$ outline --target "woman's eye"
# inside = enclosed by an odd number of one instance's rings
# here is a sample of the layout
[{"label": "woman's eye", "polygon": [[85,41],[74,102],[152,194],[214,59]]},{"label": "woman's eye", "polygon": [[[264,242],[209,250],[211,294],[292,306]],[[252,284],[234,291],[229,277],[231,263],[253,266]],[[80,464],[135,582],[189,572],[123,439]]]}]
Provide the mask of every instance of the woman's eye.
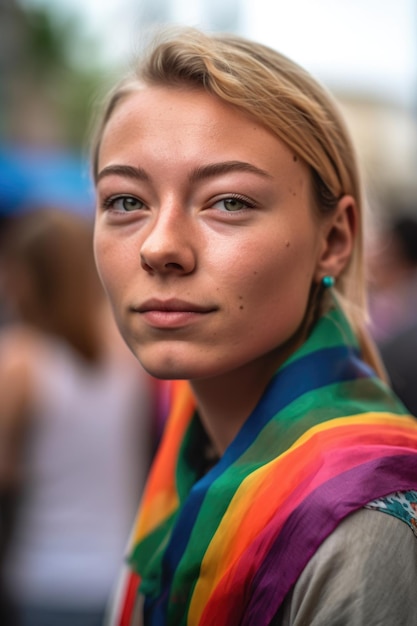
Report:
[{"label": "woman's eye", "polygon": [[123,212],[130,212],[142,209],[144,205],[143,202],[136,198],[129,196],[118,196],[120,197],[108,199],[104,205],[116,211]]},{"label": "woman's eye", "polygon": [[253,206],[248,200],[241,199],[236,197],[227,197],[229,198],[224,198],[216,202],[213,206],[227,212],[235,212],[250,208]]}]

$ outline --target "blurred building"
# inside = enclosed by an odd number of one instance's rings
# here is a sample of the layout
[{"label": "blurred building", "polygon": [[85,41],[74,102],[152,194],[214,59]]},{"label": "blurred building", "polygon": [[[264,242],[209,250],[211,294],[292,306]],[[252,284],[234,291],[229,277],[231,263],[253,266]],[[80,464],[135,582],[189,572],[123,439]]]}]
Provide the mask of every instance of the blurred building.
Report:
[{"label": "blurred building", "polygon": [[379,220],[383,220],[391,213],[404,207],[417,206],[417,117],[413,109],[397,102],[373,97],[369,94],[349,93],[345,92],[335,94],[342,106],[355,141],[365,173],[365,179],[372,210]]}]

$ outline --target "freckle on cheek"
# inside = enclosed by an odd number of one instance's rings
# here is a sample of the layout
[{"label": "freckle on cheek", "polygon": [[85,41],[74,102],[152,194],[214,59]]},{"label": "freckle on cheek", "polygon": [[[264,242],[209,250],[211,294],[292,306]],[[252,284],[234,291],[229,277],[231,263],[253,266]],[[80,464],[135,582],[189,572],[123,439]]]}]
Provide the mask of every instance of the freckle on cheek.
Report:
[{"label": "freckle on cheek", "polygon": [[290,241],[286,241],[286,244],[285,244],[287,248],[290,247]]},{"label": "freckle on cheek", "polygon": [[241,304],[239,307],[240,310],[243,310],[244,308],[243,304],[242,306]]}]

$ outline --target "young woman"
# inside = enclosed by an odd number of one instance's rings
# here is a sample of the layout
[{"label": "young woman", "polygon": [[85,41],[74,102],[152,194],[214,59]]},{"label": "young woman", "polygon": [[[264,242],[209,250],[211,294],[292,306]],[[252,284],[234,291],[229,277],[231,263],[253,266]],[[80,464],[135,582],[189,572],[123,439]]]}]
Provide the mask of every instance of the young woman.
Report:
[{"label": "young woman", "polygon": [[214,36],[188,30],[157,39],[129,77],[112,93],[97,130],[92,161],[97,189],[95,258],[123,337],[145,368],[154,376],[175,380],[172,411],[148,484],[131,545],[128,568],[110,622],[116,624],[217,626],[413,624],[417,613],[417,539],[417,424],[388,389],[377,355],[366,336],[362,255],[362,191],[355,155],[346,128],[331,97],[305,71],[275,51],[234,36]]}]

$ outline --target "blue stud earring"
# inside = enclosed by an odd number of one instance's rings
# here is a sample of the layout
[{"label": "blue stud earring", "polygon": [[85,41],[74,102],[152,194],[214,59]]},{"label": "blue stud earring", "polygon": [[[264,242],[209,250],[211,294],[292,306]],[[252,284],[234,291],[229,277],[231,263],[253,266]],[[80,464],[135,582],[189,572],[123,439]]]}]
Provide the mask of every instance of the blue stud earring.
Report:
[{"label": "blue stud earring", "polygon": [[327,275],[322,278],[322,284],[324,288],[329,288],[334,286],[335,282],[335,280],[333,276]]}]

